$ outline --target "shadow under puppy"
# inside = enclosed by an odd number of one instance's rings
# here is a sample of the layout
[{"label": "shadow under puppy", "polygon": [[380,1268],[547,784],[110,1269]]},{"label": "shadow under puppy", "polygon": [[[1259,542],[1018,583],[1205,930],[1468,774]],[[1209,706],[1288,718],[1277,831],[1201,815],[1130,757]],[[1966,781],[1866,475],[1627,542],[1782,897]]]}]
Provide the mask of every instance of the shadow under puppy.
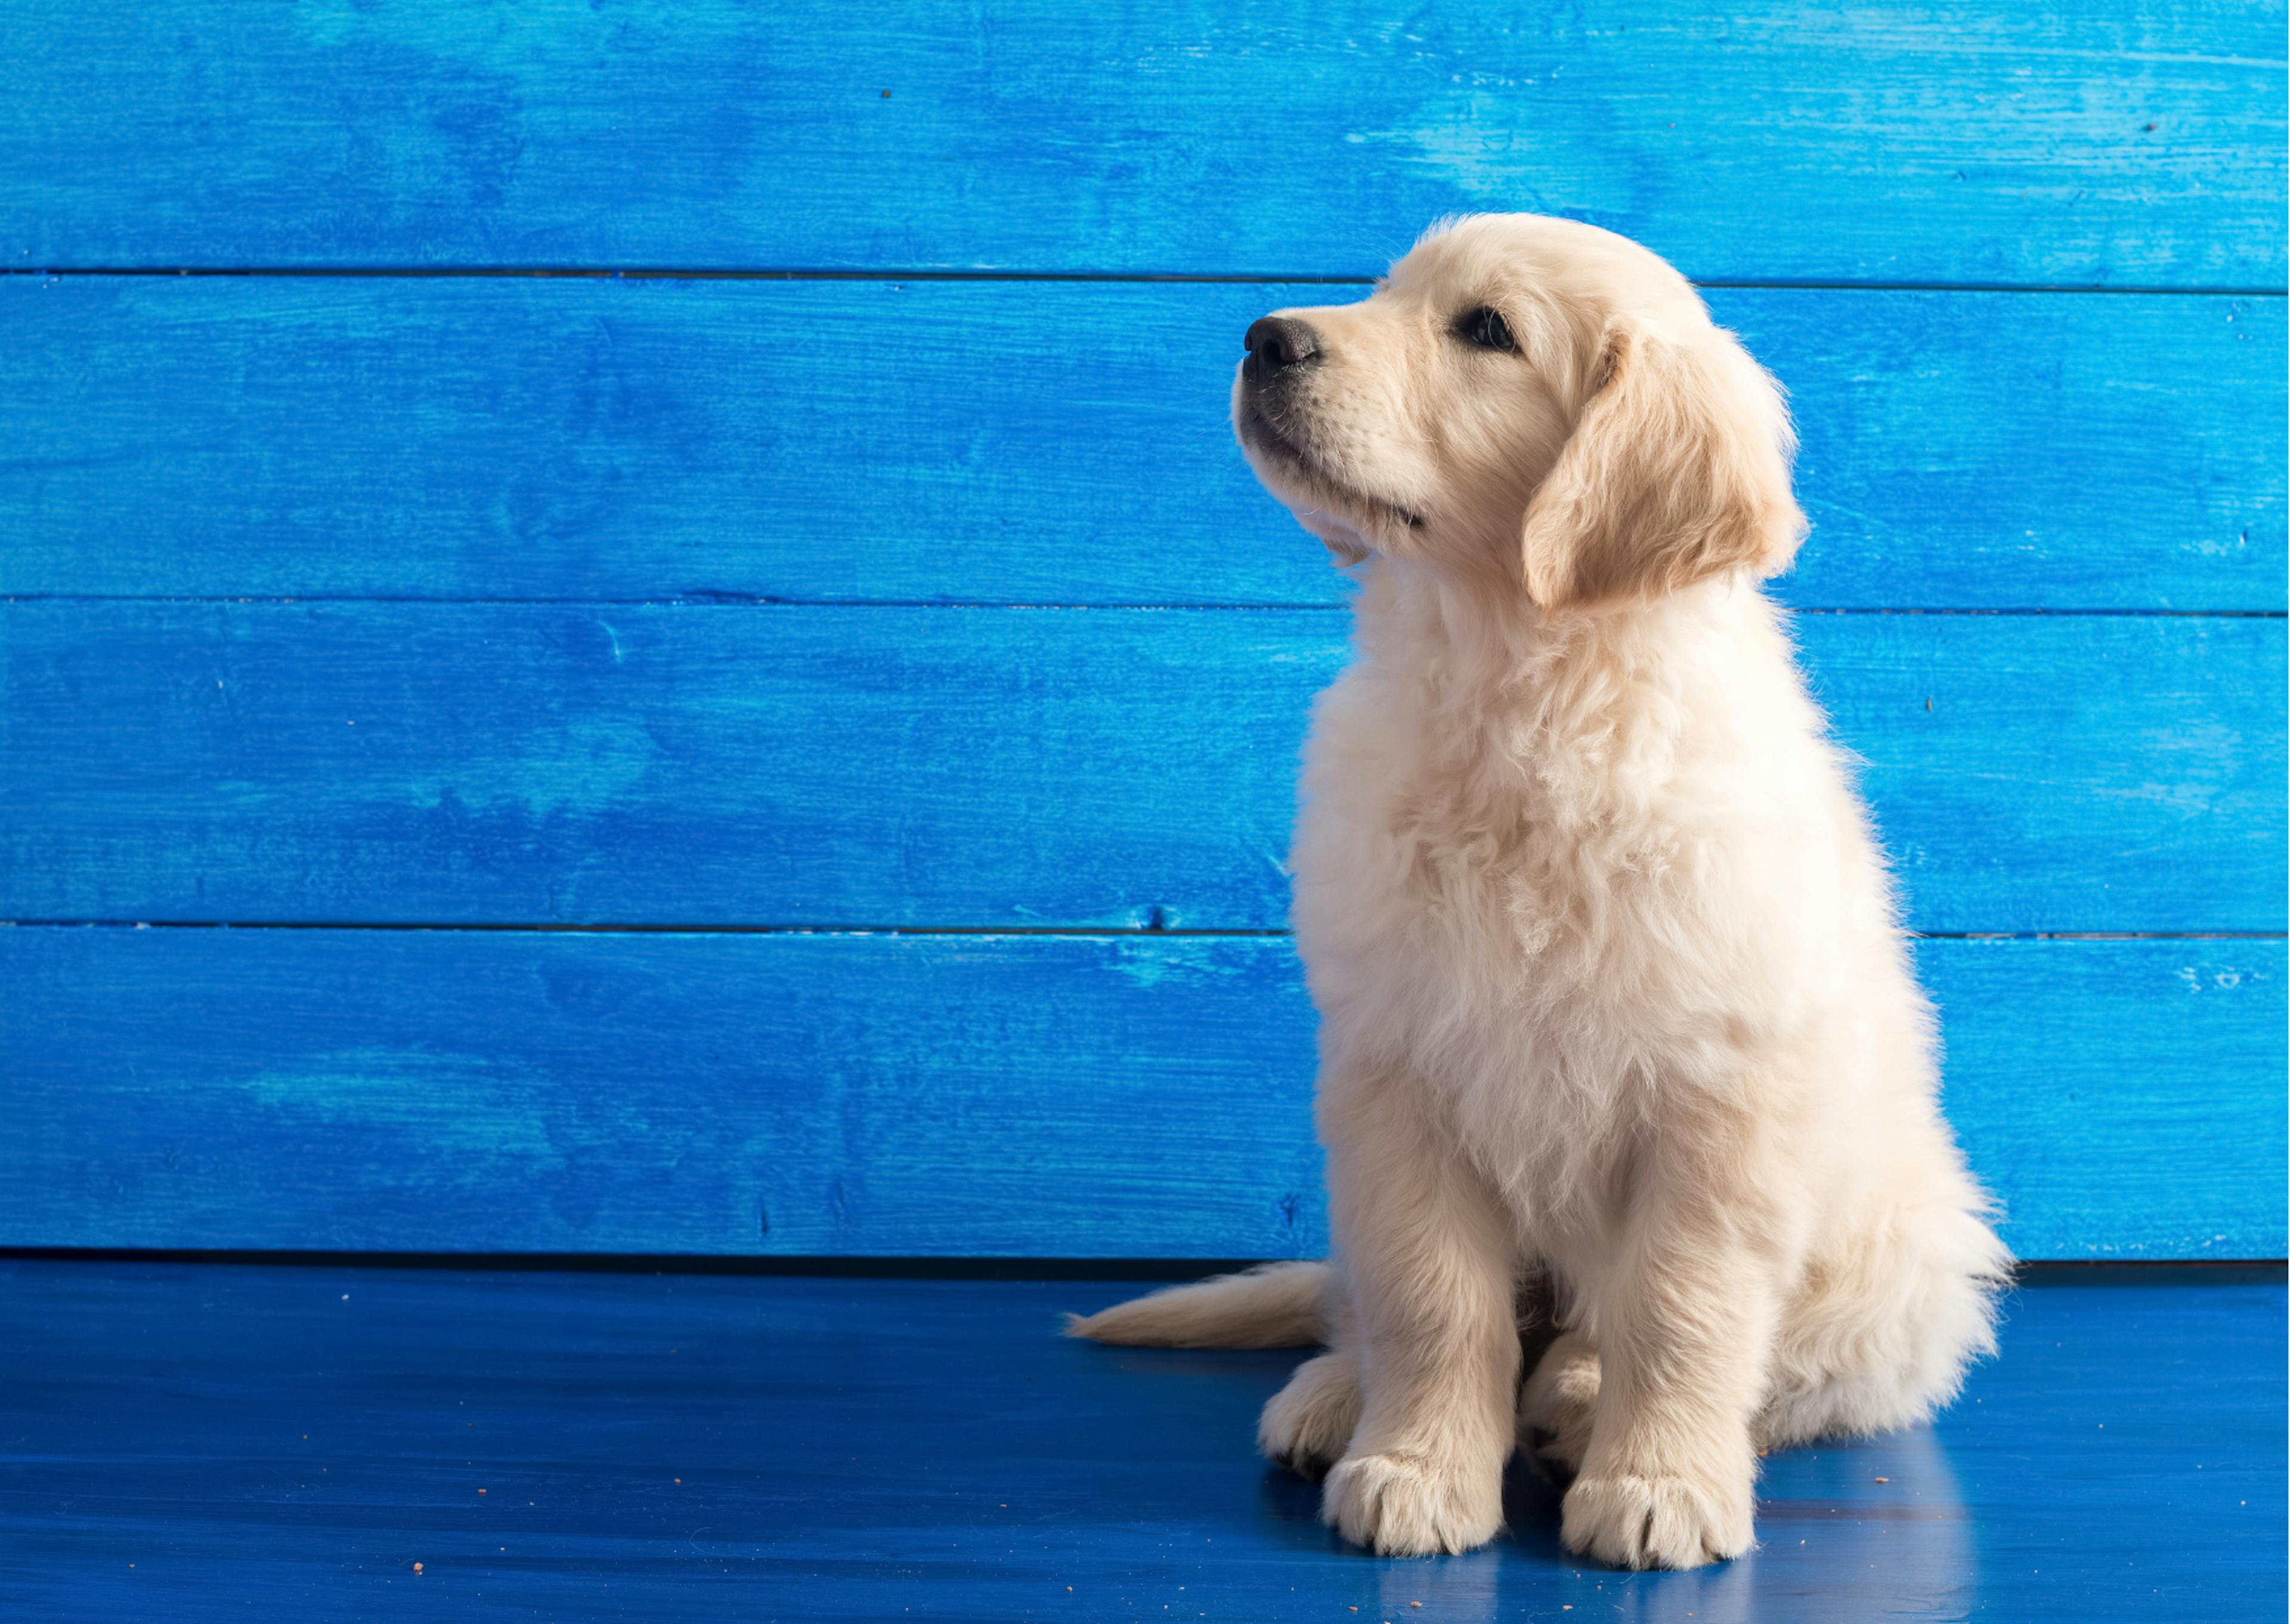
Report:
[{"label": "shadow under puppy", "polygon": [[[1252,325],[1232,399],[1237,435],[1261,483],[1359,575],[1353,663],[1316,704],[1292,860],[1296,940],[1322,1021],[1317,1119],[1326,1155],[1334,1256],[1172,1289],[1072,1322],[1072,1334],[1134,1345],[1327,1345],[1264,1410],[1259,1443],[1274,1460],[1326,1471],[1323,1516],[1348,1539],[1389,1555],[1469,1550],[1499,1532],[1502,1468],[1521,1437],[1568,1474],[1562,1535],[1571,1549],[1620,1565],[1689,1567],[1749,1549],[1761,1448],[1914,1423],[1956,1394],[1966,1360],[1991,1348],[1992,1296],[2010,1264],[1939,1108],[1931,1012],[1913,978],[1885,868],[1846,767],[1796,668],[1782,615],[1755,583],[1788,564],[1806,529],[1790,487],[1793,436],[1780,391],[1671,267],[1622,237],[1558,219],[1486,215],[1437,228],[1359,304],[1279,312]],[[1553,1327],[1522,1384],[1521,1292]]]}]

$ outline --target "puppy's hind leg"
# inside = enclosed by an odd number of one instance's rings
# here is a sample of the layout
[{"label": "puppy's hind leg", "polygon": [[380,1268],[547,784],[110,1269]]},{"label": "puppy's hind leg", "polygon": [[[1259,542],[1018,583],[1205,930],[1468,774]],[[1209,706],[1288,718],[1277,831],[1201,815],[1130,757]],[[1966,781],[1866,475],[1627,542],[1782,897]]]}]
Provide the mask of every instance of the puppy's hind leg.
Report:
[{"label": "puppy's hind leg", "polygon": [[1959,1174],[1957,1187],[1922,1206],[1894,1206],[1870,1218],[1813,1258],[1786,1306],[1776,1340],[1773,1377],[1759,1424],[1761,1443],[1781,1447],[1823,1436],[1863,1435],[1915,1424],[1955,1396],[1968,1361],[1993,1351],[1994,1297],[2008,1279],[2013,1260],[1984,1220],[1981,1193]]}]

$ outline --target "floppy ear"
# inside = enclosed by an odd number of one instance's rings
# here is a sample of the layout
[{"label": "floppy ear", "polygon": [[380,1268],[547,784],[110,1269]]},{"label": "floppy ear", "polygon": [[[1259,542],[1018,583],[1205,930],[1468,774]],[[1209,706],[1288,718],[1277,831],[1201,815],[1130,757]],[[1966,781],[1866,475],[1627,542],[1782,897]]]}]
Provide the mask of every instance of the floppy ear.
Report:
[{"label": "floppy ear", "polygon": [[1790,490],[1794,437],[1778,385],[1722,330],[1711,328],[1684,341],[1643,328],[1616,324],[1604,335],[1601,382],[1525,514],[1522,543],[1525,583],[1532,600],[1545,609],[1657,595],[1726,569],[1748,565],[1766,575],[1787,566],[1807,527]]}]

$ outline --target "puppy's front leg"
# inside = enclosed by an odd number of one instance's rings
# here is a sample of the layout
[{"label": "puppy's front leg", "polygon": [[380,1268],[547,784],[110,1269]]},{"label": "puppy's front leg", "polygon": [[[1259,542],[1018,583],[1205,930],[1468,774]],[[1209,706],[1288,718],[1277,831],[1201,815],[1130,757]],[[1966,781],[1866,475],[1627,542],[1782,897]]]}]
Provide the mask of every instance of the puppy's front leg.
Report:
[{"label": "puppy's front leg", "polygon": [[1411,1076],[1378,1073],[1323,1087],[1322,1104],[1336,1244],[1354,1297],[1363,1411],[1348,1451],[1327,1476],[1322,1516],[1348,1539],[1389,1556],[1464,1551],[1487,1542],[1501,1526],[1501,1472],[1513,1442],[1513,1391],[1520,1348],[1513,1313],[1514,1252],[1508,1227],[1477,1176],[1443,1145],[1427,1116],[1434,1103]]},{"label": "puppy's front leg", "polygon": [[1761,1218],[1701,1192],[1664,1191],[1657,1172],[1625,1242],[1623,1256],[1603,1272],[1594,1302],[1599,1367],[1594,1420],[1579,1474],[1563,1500],[1562,1538],[1570,1548],[1621,1566],[1687,1568],[1738,1556],[1752,1544],[1755,1450],[1750,1428],[1766,1382],[1778,1292],[1774,1261],[1752,1243]]}]

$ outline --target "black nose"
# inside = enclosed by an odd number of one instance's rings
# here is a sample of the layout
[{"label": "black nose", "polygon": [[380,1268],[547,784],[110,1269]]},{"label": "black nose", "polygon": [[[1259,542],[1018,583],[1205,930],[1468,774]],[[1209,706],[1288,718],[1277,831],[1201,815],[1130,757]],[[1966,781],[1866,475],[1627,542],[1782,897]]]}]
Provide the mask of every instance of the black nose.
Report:
[{"label": "black nose", "polygon": [[1321,353],[1315,331],[1306,323],[1293,317],[1267,316],[1252,323],[1243,340],[1248,356],[1243,368],[1245,377],[1253,384],[1263,384],[1281,372],[1317,357]]}]

